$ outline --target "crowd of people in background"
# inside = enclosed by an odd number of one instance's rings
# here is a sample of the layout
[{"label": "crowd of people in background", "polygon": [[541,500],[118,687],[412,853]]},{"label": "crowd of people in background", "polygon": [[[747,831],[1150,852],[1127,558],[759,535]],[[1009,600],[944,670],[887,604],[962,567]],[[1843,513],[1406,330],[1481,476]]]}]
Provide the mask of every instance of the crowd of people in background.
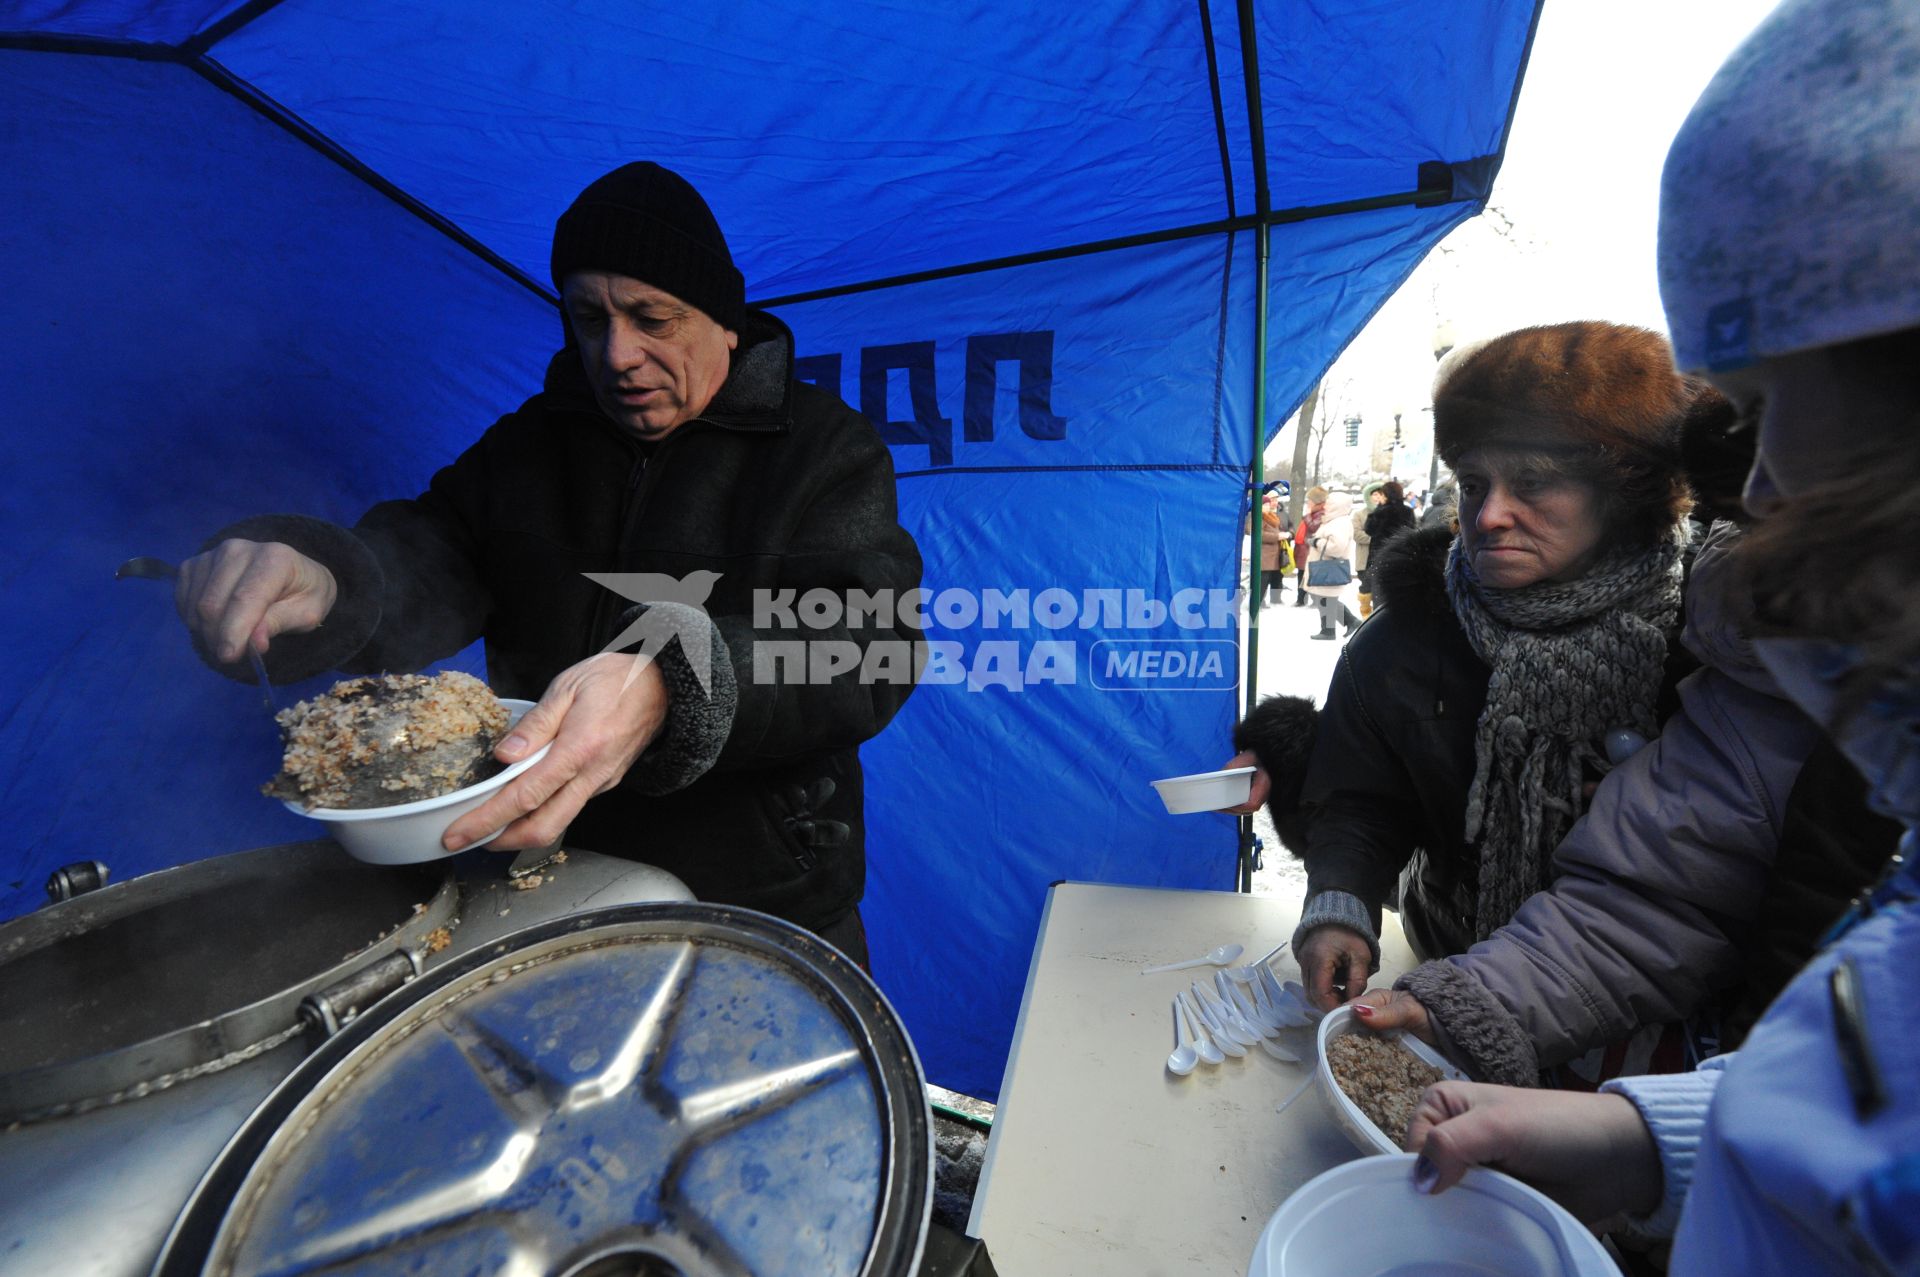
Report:
[{"label": "crowd of people in background", "polygon": [[[1282,603],[1288,575],[1295,577],[1295,605],[1304,607],[1320,595],[1308,590],[1307,564],[1318,559],[1347,558],[1350,579],[1358,584],[1358,616],[1337,619],[1359,621],[1372,613],[1370,565],[1377,536],[1381,549],[1397,535],[1423,525],[1422,512],[1433,509],[1435,500],[1442,500],[1442,510],[1450,515],[1453,499],[1441,488],[1424,496],[1410,494],[1399,480],[1370,481],[1362,488],[1358,503],[1344,490],[1330,490],[1317,484],[1307,491],[1303,513],[1289,531],[1285,518],[1285,500],[1275,484],[1261,494],[1261,531],[1259,541],[1262,607]],[[1328,538],[1347,538],[1347,555],[1329,553]],[[1315,538],[1321,538],[1320,553],[1314,554]],[[1250,538],[1254,530],[1251,517],[1246,526]],[[1330,501],[1337,512],[1329,514]]]}]

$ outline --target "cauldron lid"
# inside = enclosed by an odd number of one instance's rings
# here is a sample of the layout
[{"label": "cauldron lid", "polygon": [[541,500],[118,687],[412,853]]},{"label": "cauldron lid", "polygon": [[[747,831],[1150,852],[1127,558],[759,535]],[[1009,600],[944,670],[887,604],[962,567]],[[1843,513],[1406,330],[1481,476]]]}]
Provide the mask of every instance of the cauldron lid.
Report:
[{"label": "cauldron lid", "polygon": [[300,1066],[250,1120],[203,1182],[169,1239],[155,1274],[353,1272],[600,1273],[909,1274],[917,1268],[931,1204],[931,1127],[923,1080],[909,1038],[876,987],[841,954],[807,932],[753,911],[700,904],[647,904],[598,910],[524,930],[432,972],[362,1015]]}]

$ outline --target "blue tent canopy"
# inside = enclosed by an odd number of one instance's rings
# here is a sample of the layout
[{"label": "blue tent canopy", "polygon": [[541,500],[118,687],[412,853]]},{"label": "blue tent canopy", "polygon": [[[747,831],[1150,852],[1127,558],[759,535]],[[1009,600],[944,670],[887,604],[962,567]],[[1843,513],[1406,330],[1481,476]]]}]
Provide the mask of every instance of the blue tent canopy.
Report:
[{"label": "blue tent canopy", "polygon": [[653,157],[683,172],[710,198],[755,298],[794,327],[804,374],[868,413],[894,448],[903,517],[927,558],[934,665],[898,721],[863,751],[870,777],[869,923],[879,978],[909,1023],[933,1080],[980,1095],[995,1093],[1046,884],[1063,878],[1221,889],[1235,884],[1237,832],[1227,817],[1166,817],[1144,780],[1217,764],[1240,704],[1238,622],[1212,593],[1234,589],[1254,449],[1438,238],[1482,206],[1497,168],[1537,9],[1536,1],[1307,0],[1261,3],[898,6],[883,0],[666,6],[619,0],[16,0],[0,18],[0,160],[15,195],[0,212],[0,403],[14,480],[0,517],[8,559],[0,621],[10,845],[0,860],[0,918],[33,908],[53,867],[99,857],[121,877],[311,832],[256,791],[277,751],[255,694],[200,667],[159,588],[113,584],[112,566],[138,552],[184,558],[215,528],[252,512],[297,511],[350,522],[372,501],[410,492],[536,387],[560,333],[545,264],[552,221],[580,186],[621,161]]}]

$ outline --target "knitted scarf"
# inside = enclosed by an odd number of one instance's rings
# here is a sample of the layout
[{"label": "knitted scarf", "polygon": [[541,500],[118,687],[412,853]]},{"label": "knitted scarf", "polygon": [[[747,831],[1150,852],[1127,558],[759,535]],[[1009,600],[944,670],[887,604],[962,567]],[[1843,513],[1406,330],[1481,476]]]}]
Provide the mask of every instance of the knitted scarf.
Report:
[{"label": "knitted scarf", "polygon": [[1655,711],[1671,632],[1681,603],[1683,530],[1648,551],[1611,553],[1578,580],[1501,590],[1479,583],[1457,536],[1450,547],[1446,576],[1450,601],[1470,643],[1491,670],[1485,707],[1476,731],[1476,770],[1468,798],[1465,837],[1479,844],[1479,870],[1476,935],[1481,940],[1509,920],[1526,897],[1547,885],[1552,852],[1586,807],[1583,788],[1587,766],[1602,774],[1611,768],[1601,746],[1609,730],[1628,726],[1650,740],[1656,733]]}]

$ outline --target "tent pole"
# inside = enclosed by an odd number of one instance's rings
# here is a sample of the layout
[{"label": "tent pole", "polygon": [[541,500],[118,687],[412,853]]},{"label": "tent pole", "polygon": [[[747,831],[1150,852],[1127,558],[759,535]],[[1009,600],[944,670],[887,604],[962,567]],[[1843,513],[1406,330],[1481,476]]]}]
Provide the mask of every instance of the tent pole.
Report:
[{"label": "tent pole", "polygon": [[[1265,590],[1261,560],[1265,536],[1262,501],[1265,478],[1263,424],[1266,418],[1265,401],[1269,272],[1270,228],[1263,223],[1256,229],[1257,275],[1255,330],[1255,386],[1248,487],[1252,530],[1248,572],[1248,635],[1245,665],[1245,711],[1250,713],[1258,700],[1258,666],[1260,619]],[[1254,862],[1252,815],[1241,817],[1241,847],[1239,861],[1239,891],[1251,891]]]},{"label": "tent pole", "polygon": [[[1250,431],[1251,447],[1247,506],[1251,512],[1252,531],[1247,605],[1249,610],[1247,649],[1245,659],[1245,709],[1250,712],[1257,701],[1259,632],[1263,585],[1260,561],[1264,533],[1261,497],[1265,479],[1266,362],[1269,291],[1270,216],[1272,211],[1264,137],[1264,116],[1257,51],[1258,41],[1254,18],[1254,0],[1236,0],[1255,195],[1257,274],[1253,408]],[[1239,820],[1238,890],[1251,892],[1255,852],[1252,815],[1245,815]]]}]

